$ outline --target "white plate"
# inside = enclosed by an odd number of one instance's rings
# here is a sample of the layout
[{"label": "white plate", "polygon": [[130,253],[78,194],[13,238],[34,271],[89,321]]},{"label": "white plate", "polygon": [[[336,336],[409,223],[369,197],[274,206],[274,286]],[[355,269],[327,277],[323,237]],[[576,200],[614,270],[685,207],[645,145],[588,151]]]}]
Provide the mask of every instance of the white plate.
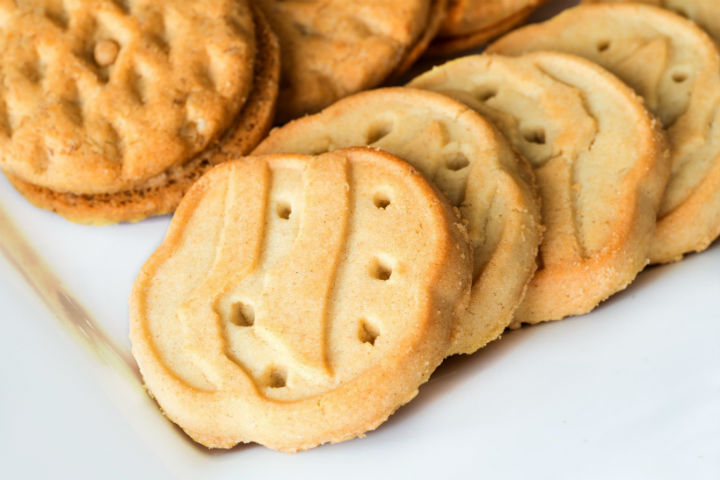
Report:
[{"label": "white plate", "polygon": [[[474,356],[448,359],[421,390],[419,397],[367,437],[294,455],[279,454],[251,444],[228,452],[210,452],[196,446],[161,416],[156,406],[145,394],[134,371],[121,358],[129,359],[126,300],[137,270],[161,240],[168,223],[167,217],[130,225],[99,228],[77,226],[27,204],[4,179],[0,180],[0,204],[52,270],[116,346],[118,356],[108,349],[92,350],[79,332],[94,333],[60,323],[16,269],[0,255],[0,316],[3,327],[0,346],[0,478],[43,478],[74,475],[79,478],[309,478],[444,478],[468,475],[490,479],[507,478],[671,478],[720,479],[720,245],[677,264],[648,270],[625,292],[618,295],[589,315],[510,333]],[[44,284],[51,304],[66,312],[76,306],[58,301],[51,283]],[[0,214],[0,235],[7,235],[8,224]]]}]

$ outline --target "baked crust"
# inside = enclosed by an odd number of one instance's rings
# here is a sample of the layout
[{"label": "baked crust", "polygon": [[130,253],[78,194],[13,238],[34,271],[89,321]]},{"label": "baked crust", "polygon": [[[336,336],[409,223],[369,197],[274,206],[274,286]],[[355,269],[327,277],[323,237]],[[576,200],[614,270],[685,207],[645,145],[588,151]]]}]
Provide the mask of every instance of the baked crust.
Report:
[{"label": "baked crust", "polygon": [[253,84],[253,59],[256,55],[255,35],[251,8],[246,0],[155,0],[58,2],[54,0],[38,0],[31,2],[4,2],[0,10],[0,75],[0,168],[23,181],[61,192],[81,194],[114,193],[134,187],[173,166],[183,164],[217,141],[240,112]]},{"label": "baked crust", "polygon": [[475,259],[474,281],[469,308],[457,321],[448,354],[471,353],[498,337],[511,322],[513,315],[536,268],[535,260],[541,239],[540,214],[530,166],[512,150],[500,133],[479,115],[461,103],[437,93],[407,88],[385,88],[354,95],[338,102],[316,115],[302,118],[274,130],[255,150],[255,154],[293,152],[314,154],[351,146],[372,146],[394,154],[413,165],[439,188],[460,211],[467,222]]},{"label": "baked crust", "polygon": [[81,195],[57,192],[26,182],[10,174],[5,173],[12,185],[34,205],[54,212],[76,223],[99,225],[139,221],[148,217],[172,213],[192,184],[214,165],[248,153],[264,138],[272,124],[277,97],[280,71],[280,53],[277,40],[259,9],[254,9],[256,24],[257,43],[259,52],[255,59],[253,88],[242,110],[221,141],[185,164],[171,168],[145,183],[127,191],[111,194]]},{"label": "baked crust", "polygon": [[516,55],[535,50],[558,50],[576,54],[600,64],[636,90],[647,106],[662,122],[668,134],[671,147],[672,172],[660,209],[650,257],[651,263],[664,263],[680,260],[686,253],[705,250],[720,234],[720,52],[711,38],[694,23],[674,13],[652,6],[634,3],[584,5],[567,10],[547,22],[521,28],[500,39],[488,48],[489,52]]},{"label": "baked crust", "polygon": [[497,55],[477,55],[454,60],[415,79],[411,86],[442,92],[464,102],[493,122],[511,143],[533,165],[542,199],[542,213],[545,232],[539,258],[540,268],[531,282],[524,300],[515,315],[514,325],[553,320],[589,312],[603,300],[626,287],[647,264],[658,209],[670,172],[670,163],[666,137],[660,125],[646,110],[641,99],[617,78],[598,66],[580,57],[554,52],[538,52],[514,58]]},{"label": "baked crust", "polygon": [[381,84],[398,69],[407,65],[407,58],[418,46],[428,26],[433,0],[318,0],[287,2],[276,0],[260,0],[256,3],[262,8],[272,27],[279,37],[282,54],[282,78],[278,104],[277,123],[282,123],[309,113],[314,113],[343,97]]},{"label": "baked crust", "polygon": [[257,442],[274,449],[291,452],[357,437],[379,426],[396,409],[413,398],[445,355],[454,318],[466,305],[470,285],[471,260],[465,234],[450,206],[411,166],[386,153],[368,149],[350,149],[314,157],[295,155],[249,157],[217,166],[193,185],[174,215],[165,240],[142,269],[134,285],[130,301],[130,332],[132,349],[147,386],[167,416],[201,444],[213,448],[228,448],[240,442]]}]

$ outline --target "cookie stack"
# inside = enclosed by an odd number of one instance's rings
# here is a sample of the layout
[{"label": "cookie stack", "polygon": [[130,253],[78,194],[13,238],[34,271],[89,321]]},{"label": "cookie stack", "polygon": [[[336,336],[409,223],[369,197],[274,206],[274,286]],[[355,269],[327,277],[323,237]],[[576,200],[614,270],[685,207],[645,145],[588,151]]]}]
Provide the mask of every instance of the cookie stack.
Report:
[{"label": "cookie stack", "polygon": [[30,2],[12,2],[0,8],[3,30],[1,69],[4,81],[0,87],[0,167],[15,187],[32,202],[77,222],[97,224],[132,221],[173,211],[191,183],[211,166],[231,156],[250,152],[271,125],[278,86],[279,56],[277,41],[260,12],[245,1],[119,2],[104,0],[68,4],[41,0]]}]

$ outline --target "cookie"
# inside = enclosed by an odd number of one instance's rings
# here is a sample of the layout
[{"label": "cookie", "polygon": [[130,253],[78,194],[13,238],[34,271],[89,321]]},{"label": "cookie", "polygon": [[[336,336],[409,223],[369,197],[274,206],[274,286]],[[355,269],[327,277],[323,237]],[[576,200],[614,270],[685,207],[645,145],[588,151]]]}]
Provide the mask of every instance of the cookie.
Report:
[{"label": "cookie", "polygon": [[386,79],[386,83],[391,83],[397,80],[410,69],[413,65],[427,50],[440,28],[445,17],[446,6],[449,0],[432,0],[425,27],[421,36],[408,51],[398,66],[390,76]]},{"label": "cookie", "polygon": [[436,38],[428,51],[429,55],[444,56],[479,46],[511,29],[525,21],[533,11],[546,2],[546,0],[511,0],[507,1],[485,0],[451,0],[444,20]]},{"label": "cookie", "polygon": [[132,350],[148,388],[166,414],[196,441],[211,448],[228,448],[240,442],[256,442],[287,453],[353,438],[377,427],[399,407],[413,398],[446,353],[454,316],[466,305],[471,279],[471,255],[464,232],[450,206],[411,166],[388,154],[368,149],[351,149],[318,156],[282,155],[249,158],[219,165],[196,182],[179,206],[163,243],[143,267],[133,287],[130,304]]},{"label": "cookie", "polygon": [[6,175],[14,187],[36,206],[55,212],[74,222],[98,225],[137,221],[152,216],[170,213],[175,210],[183,196],[194,182],[214,165],[235,157],[247,154],[265,137],[272,123],[278,90],[280,63],[280,53],[277,40],[260,11],[254,8],[256,24],[255,28],[258,53],[255,59],[253,87],[239,114],[220,141],[184,164],[172,167],[147,181],[126,191],[116,193],[87,195],[58,192],[26,182],[11,174]]},{"label": "cookie", "polygon": [[672,172],[659,213],[657,228],[650,254],[652,263],[663,263],[679,260],[686,253],[705,250],[720,233],[720,53],[710,37],[692,22],[669,11],[641,4],[597,4],[573,8],[544,23],[525,27],[509,34],[489,47],[490,52],[515,55],[534,50],[559,50],[583,56],[610,70],[631,86],[643,97],[648,108],[660,118],[667,131],[671,145]]},{"label": "cookie", "polygon": [[111,0],[91,0],[80,2],[37,1],[31,2],[4,2],[0,9],[0,73],[3,79],[0,88],[0,169],[28,183],[55,191],[82,194],[117,193],[145,182],[169,168],[183,164],[217,141],[239,113],[252,87],[254,58],[256,51],[253,17],[247,1],[209,0],[180,0],[119,2]]},{"label": "cookie", "polygon": [[515,314],[515,324],[536,323],[589,312],[601,301],[626,287],[645,266],[655,227],[657,212],[670,171],[670,162],[664,133],[656,120],[646,111],[640,98],[617,78],[595,64],[575,56],[550,51],[515,57],[476,55],[455,60],[422,75],[411,82],[410,86],[448,94],[465,103],[492,121],[534,168],[542,202],[542,218],[545,230],[539,257],[541,267],[533,278],[523,302]]},{"label": "cookie", "polygon": [[474,251],[473,286],[469,308],[458,320],[448,354],[471,353],[499,336],[510,323],[536,268],[535,260],[541,237],[539,209],[533,187],[533,176],[529,165],[515,154],[499,132],[478,114],[459,102],[433,92],[404,88],[387,88],[357,94],[340,101],[316,115],[302,118],[274,130],[253,153],[319,153],[352,146],[372,146],[394,154],[411,164],[439,187],[467,221],[469,234]]},{"label": "cookie", "polygon": [[281,123],[308,113],[314,113],[342,97],[380,84],[399,69],[406,67],[403,63],[409,54],[417,56],[412,50],[423,37],[427,25],[432,23],[431,13],[433,4],[432,0],[362,0],[350,2],[343,0],[320,0],[300,1],[258,0],[257,4],[261,7],[279,38],[282,52],[282,77],[278,105],[277,122]]},{"label": "cookie", "polygon": [[[715,0],[634,0],[635,2],[658,6],[670,10],[695,22],[701,27],[720,45],[720,4]],[[619,3],[621,0],[584,0],[584,3]]]}]

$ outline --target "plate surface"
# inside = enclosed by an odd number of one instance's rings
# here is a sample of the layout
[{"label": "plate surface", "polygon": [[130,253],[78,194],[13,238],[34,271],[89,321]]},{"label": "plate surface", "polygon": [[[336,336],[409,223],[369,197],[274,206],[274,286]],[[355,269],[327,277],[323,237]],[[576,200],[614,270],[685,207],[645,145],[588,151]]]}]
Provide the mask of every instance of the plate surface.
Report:
[{"label": "plate surface", "polygon": [[[0,179],[0,205],[62,284],[47,283],[45,293],[62,313],[82,318],[84,312],[103,329],[115,349],[86,347],[101,334],[85,325],[61,323],[23,276],[0,254],[0,314],[4,331],[0,338],[0,475],[4,478],[47,478],[63,471],[79,478],[309,478],[450,478],[462,474],[494,479],[535,478],[671,478],[720,479],[720,243],[677,264],[647,270],[628,290],[616,296],[589,315],[512,332],[475,355],[447,359],[414,401],[368,437],[295,455],[279,454],[252,444],[224,452],[210,452],[196,446],[160,415],[159,410],[143,391],[129,355],[127,297],[138,269],[163,238],[169,219],[161,218],[130,225],[97,228],[77,226],[27,204],[4,179]],[[545,17],[573,2],[553,2],[535,17]],[[8,235],[8,220],[0,214],[0,235]],[[68,302],[63,292],[76,298],[81,306]]]}]

